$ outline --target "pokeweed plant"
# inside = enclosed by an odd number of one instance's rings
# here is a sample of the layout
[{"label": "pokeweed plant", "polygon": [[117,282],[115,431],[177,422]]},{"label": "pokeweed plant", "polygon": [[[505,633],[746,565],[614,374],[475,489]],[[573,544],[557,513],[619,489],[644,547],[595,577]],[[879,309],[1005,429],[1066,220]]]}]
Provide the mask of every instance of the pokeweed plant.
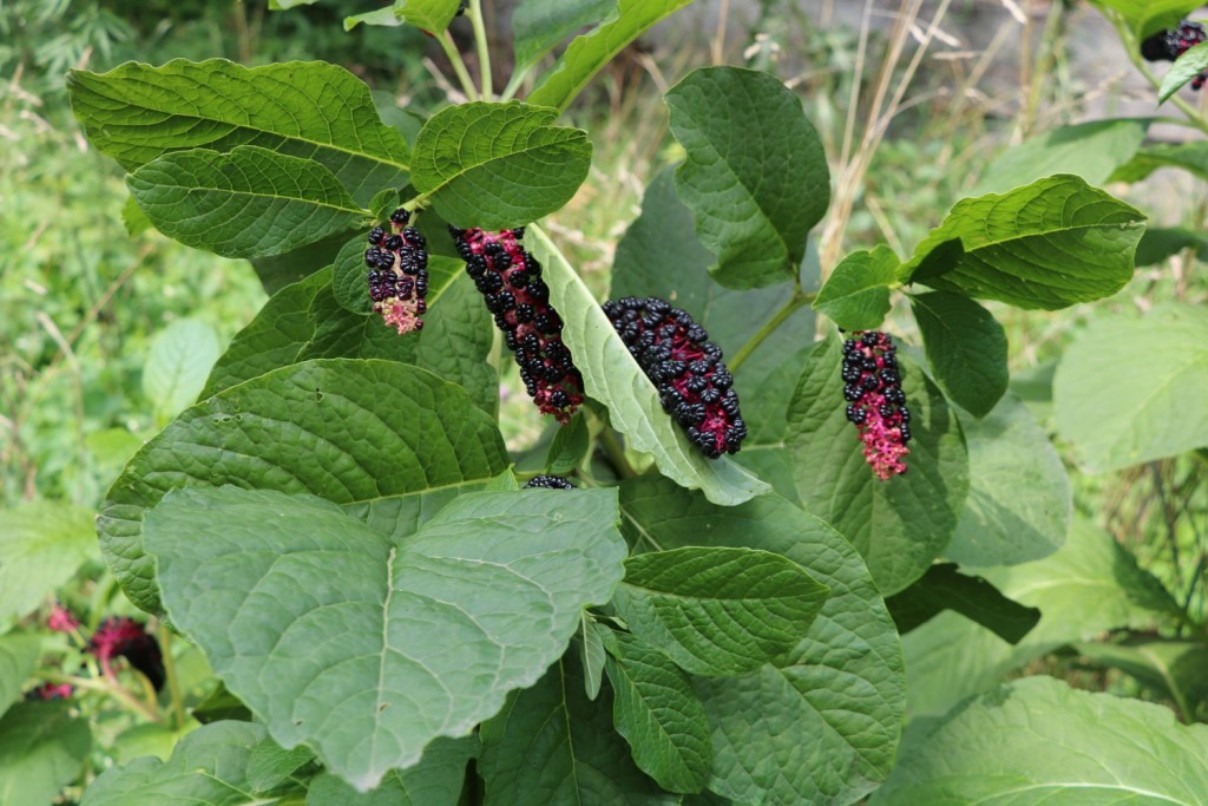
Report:
[{"label": "pokeweed plant", "polygon": [[[97,522],[102,552],[125,594],[199,647],[224,687],[166,761],[144,758],[106,771],[87,789],[82,803],[603,803],[842,803],[1009,797],[1023,787],[1158,791],[1176,802],[1208,790],[1207,737],[1156,706],[1092,695],[1040,678],[1005,686],[902,738],[908,698],[901,637],[948,608],[1018,645],[1042,616],[960,568],[1026,564],[1058,551],[1069,527],[1069,480],[1029,410],[1009,393],[1005,331],[981,300],[1050,311],[1111,296],[1131,279],[1146,218],[1077,173],[1040,174],[961,200],[908,256],[882,246],[849,254],[819,278],[808,235],[828,211],[828,159],[797,95],[769,73],[724,66],[693,70],[665,94],[684,162],[656,177],[616,251],[610,303],[594,298],[540,221],[570,201],[591,167],[589,135],[558,118],[620,49],[691,0],[523,2],[515,14],[516,75],[500,92],[492,84],[480,0],[401,0],[350,22],[422,27],[445,47],[467,101],[384,121],[363,82],[336,65],[303,61],[249,68],[219,59],[69,74],[70,101],[92,144],[127,169],[132,213],[183,244],[250,261],[273,296],[217,362],[199,399],[139,450],[110,490]],[[515,357],[535,407],[557,429],[540,475],[518,474],[497,427],[499,337]],[[886,318],[895,294],[907,298],[922,345],[892,335]],[[448,29],[464,11],[482,70],[474,82]],[[1092,438],[1084,446],[1110,464],[1150,454]],[[584,26],[546,71],[543,57]],[[912,665],[910,691],[929,680]],[[1177,319],[1193,335],[1202,316]]]}]

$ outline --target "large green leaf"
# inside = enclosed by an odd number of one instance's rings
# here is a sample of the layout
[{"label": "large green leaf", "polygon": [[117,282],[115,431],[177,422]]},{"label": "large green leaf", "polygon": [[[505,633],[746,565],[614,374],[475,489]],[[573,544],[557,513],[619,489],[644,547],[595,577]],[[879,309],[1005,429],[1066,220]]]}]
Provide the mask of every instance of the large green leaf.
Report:
[{"label": "large green leaf", "polygon": [[744,548],[720,547],[685,547],[633,556],[626,563],[625,580],[617,590],[612,604],[634,634],[669,655],[680,666],[693,674],[727,676],[746,673],[780,657],[797,645],[818,613],[829,591],[813,580],[801,566],[778,554]]},{"label": "large green leaf", "polygon": [[1201,261],[1208,261],[1208,233],[1194,231],[1180,227],[1148,228],[1145,234],[1138,245],[1136,256],[1137,267],[1155,265],[1185,249],[1189,249]]},{"label": "large green leaf", "polygon": [[23,685],[37,666],[41,653],[41,644],[38,636],[16,634],[0,636],[0,717],[15,702],[20,698]]},{"label": "large green leaf", "polygon": [[68,581],[86,560],[97,555],[92,511],[60,501],[34,501],[0,511],[0,626],[12,619],[23,616],[38,607],[53,590]]},{"label": "large green leaf", "polygon": [[839,327],[849,330],[869,330],[879,328],[890,308],[890,286],[897,284],[897,270],[901,262],[892,249],[881,244],[871,250],[860,250],[847,255],[834,269],[814,299],[813,308],[825,315]]},{"label": "large green leaf", "polygon": [[158,412],[172,418],[197,399],[213,366],[221,354],[222,348],[217,331],[208,323],[198,319],[186,318],[173,321],[152,341],[143,369],[142,380],[144,393],[155,405]]},{"label": "large green leaf", "polygon": [[618,633],[611,637],[606,670],[615,693],[614,722],[617,730],[630,745],[635,763],[665,789],[681,793],[702,791],[709,779],[711,767],[711,746],[708,719],[687,675],[665,654],[655,647],[628,634]]},{"label": "large green leaf", "polygon": [[939,723],[922,725],[907,732],[894,774],[872,798],[872,804],[976,803],[991,806],[1026,803],[1065,804],[1125,803],[1199,804],[1208,788],[1208,725],[1178,725],[1169,709],[1144,702],[1072,689],[1062,681],[1036,676],[1005,685],[965,704]]},{"label": "large green leaf", "polygon": [[990,164],[970,195],[979,196],[988,193],[1005,193],[1015,188],[1055,174],[1072,174],[1080,177],[1090,184],[1099,185],[1108,181],[1115,171],[1130,160],[1140,147],[1153,119],[1147,118],[1110,118],[1054,128],[1007,150]]},{"label": "large green leaf", "polygon": [[1090,0],[1094,5],[1117,12],[1129,25],[1138,39],[1143,39],[1164,28],[1174,28],[1180,20],[1201,7],[1203,3],[1196,0]]},{"label": "large green leaf", "polygon": [[1071,482],[1061,459],[1044,430],[1023,403],[1013,394],[1006,394],[986,417],[978,419],[957,410],[969,456],[970,488],[954,534],[943,555],[964,565],[977,566],[1009,565],[1037,560],[1054,552],[1063,545],[1070,527],[1072,508]]},{"label": "large green leaf", "polygon": [[1208,677],[1203,673],[1208,667],[1208,647],[1199,641],[1156,638],[1137,636],[1117,643],[1100,642],[1076,644],[1074,648],[1080,656],[1097,665],[1121,670],[1129,674],[1149,688],[1174,702],[1183,721],[1192,721],[1196,715],[1197,706],[1208,698]]},{"label": "large green leaf", "polygon": [[437,738],[425,748],[422,760],[417,764],[402,771],[390,771],[377,788],[367,793],[360,793],[336,775],[324,772],[312,780],[307,791],[306,806],[457,806],[465,783],[467,762],[478,755],[480,742],[474,735],[457,739]]},{"label": "large green leaf", "polygon": [[1040,617],[1040,610],[1021,605],[1007,598],[983,578],[961,574],[955,564],[944,563],[931,566],[925,575],[905,590],[889,598],[887,604],[901,633],[906,634],[945,610],[952,610],[984,626],[1009,643],[1018,643],[1036,624]]},{"label": "large green leaf", "polygon": [[666,93],[672,131],[686,152],[686,160],[675,173],[678,192],[694,213],[696,233],[719,261],[710,272],[722,284],[737,288],[761,287],[793,278],[804,256],[809,231],[824,215],[831,196],[826,156],[817,132],[804,116],[800,98],[769,73],[730,67],[712,67],[694,71]]},{"label": "large green leaf", "polygon": [[356,226],[366,214],[328,168],[310,159],[285,156],[258,146],[239,146],[227,153],[201,149],[169,153],[139,167],[126,179],[130,192],[158,230],[182,243],[229,257],[255,258],[284,253]]},{"label": "large green leaf", "polygon": [[457,13],[461,0],[394,0],[394,13],[408,24],[412,25],[432,34],[437,35],[445,31]]},{"label": "large green leaf", "polygon": [[590,32],[573,40],[543,82],[530,93],[527,100],[532,104],[552,107],[564,111],[599,71],[641,34],[678,10],[691,4],[694,0],[617,0],[618,13]]},{"label": "large green leaf", "polygon": [[380,188],[405,184],[410,154],[403,137],[379,120],[366,84],[345,69],[325,62],[289,62],[248,68],[219,58],[196,63],[178,59],[158,67],[130,62],[105,73],[72,70],[66,79],[73,109],[93,145],[130,171],[168,152],[202,147],[223,152],[247,144],[269,148],[284,155],[316,160],[330,169],[360,204],[366,204]]},{"label": "large green leaf", "polygon": [[203,726],[185,736],[176,746],[170,758],[165,762],[153,757],[141,757],[124,766],[110,768],[87,789],[81,806],[120,806],[138,803],[154,803],[158,806],[242,806],[253,802],[274,803],[274,797],[256,801],[253,794],[265,795],[274,787],[256,788],[252,782],[253,759],[258,749],[271,743],[263,726],[249,722],[223,721]]},{"label": "large green leaf", "polygon": [[66,701],[48,702],[19,702],[9,709],[0,720],[0,804],[47,804],[57,799],[62,789],[80,776],[90,751],[91,735],[87,719],[74,716],[72,703]]},{"label": "large green leaf", "polygon": [[981,626],[953,613],[943,613],[903,637],[909,678],[909,706],[912,716],[941,715],[964,697],[986,690],[1001,681],[1005,674],[1062,645],[1093,640],[1105,631],[1120,628],[1153,629],[1158,617],[1174,615],[1178,607],[1155,579],[1138,568],[1133,558],[1108,535],[1087,521],[1075,521],[1065,546],[1044,560],[1003,568],[964,569],[981,575],[1008,597],[1024,605],[1041,609],[1041,621],[1014,647]]},{"label": "large green leaf", "polygon": [[689,545],[748,547],[780,553],[799,564],[832,591],[805,637],[788,656],[746,675],[729,678],[697,678],[696,689],[704,703],[712,727],[713,773],[709,789],[740,803],[850,803],[862,798],[890,774],[906,701],[899,635],[876,587],[855,549],[828,525],[771,494],[734,507],[718,507],[664,479],[642,478],[625,482],[621,489],[625,531],[632,542],[662,550]]},{"label": "large green leaf", "polygon": [[534,64],[567,37],[585,27],[605,20],[612,21],[617,13],[618,0],[525,0],[515,8],[512,18],[514,58],[517,69]]},{"label": "large green leaf", "polygon": [[505,103],[477,102],[448,107],[433,115],[420,131],[415,146],[412,182],[443,218],[460,226],[500,229],[525,225],[561,208],[575,193],[590,169],[592,146],[584,130],[552,125],[558,114],[553,110],[512,101]]},{"label": "large green leaf", "polygon": [[110,490],[97,525],[106,559],[131,600],[151,612],[159,609],[152,559],[143,552],[142,515],[169,490],[187,485],[237,486],[319,495],[388,532],[407,533],[462,491],[478,489],[507,467],[506,450],[491,417],[474,406],[462,389],[416,367],[384,361],[316,360],[285,367],[231,388],[187,410],[136,455]]},{"label": "large green leaf", "polygon": [[1144,318],[1126,314],[1109,314],[1096,318],[1065,352],[1053,383],[1057,430],[1073,443],[1079,463],[1090,472],[1107,472],[1208,445],[1208,409],[1195,403],[1208,398],[1208,311],[1201,306],[1172,304],[1153,309]]},{"label": "large green leaf", "polygon": [[611,692],[605,690],[594,702],[586,697],[582,670],[572,653],[553,665],[535,686],[512,695],[500,713],[482,725],[480,735],[484,749],[477,768],[485,783],[484,803],[488,806],[512,806],[516,804],[616,804],[620,806],[670,805],[680,802],[677,796],[664,792],[635,766],[625,742],[613,729]]},{"label": "large green leaf", "polygon": [[389,769],[404,769],[419,761],[425,745],[438,736],[460,737],[500,709],[509,690],[530,686],[564,652],[586,605],[606,603],[622,576],[626,547],[617,529],[616,492],[604,490],[529,494],[483,493],[461,496],[408,537],[389,537],[317,498],[226,488],[186,488],[169,494],[145,517],[146,544],[157,563],[165,607],[173,623],[199,645],[226,686],[264,720],[273,738],[287,749],[305,741],[331,769],[362,792],[376,787]]},{"label": "large green leaf", "polygon": [[1165,102],[1180,89],[1208,67],[1208,44],[1202,43],[1191,48],[1178,57],[1169,71],[1163,76],[1159,89],[1158,99],[1160,104]]},{"label": "large green leaf", "polygon": [[351,229],[328,236],[323,239],[283,254],[254,259],[250,261],[266,292],[271,295],[288,285],[299,282],[330,266],[340,250],[350,238],[363,236],[364,229],[358,226],[355,230]]},{"label": "large green leaf", "polygon": [[988,310],[964,295],[940,291],[911,296],[911,308],[923,339],[926,355],[934,377],[948,398],[978,418],[986,416],[994,407],[1007,389],[1009,378],[1007,363],[1007,338],[1003,328]]},{"label": "large green leaf", "polygon": [[887,595],[903,589],[922,575],[943,549],[954,531],[969,486],[968,460],[963,437],[954,414],[936,387],[912,361],[898,353],[913,435],[905,474],[882,482],[865,462],[857,428],[847,420],[841,373],[842,343],[833,333],[811,351],[789,406],[787,441],[790,447],[798,492],[807,509],[835,526],[863,555],[882,592]]},{"label": "large green leaf", "polygon": [[654,386],[638,365],[579,276],[540,228],[530,227],[527,238],[530,249],[546,269],[545,277],[550,289],[551,301],[565,322],[563,337],[582,373],[587,394],[608,407],[611,424],[624,435],[634,449],[652,454],[661,472],[685,487],[703,490],[709,499],[721,504],[738,504],[767,490],[767,486],[725,457],[710,461],[697,449],[663,409]]},{"label": "large green leaf", "polygon": [[932,253],[956,241],[963,249],[915,279],[939,290],[949,290],[975,297],[999,300],[1026,309],[1056,309],[1109,296],[1122,288],[1132,276],[1134,250],[1143,232],[1144,215],[1074,175],[1059,175],[1040,180],[1000,195],[990,194],[958,201],[940,226],[932,231],[916,248],[913,258],[901,267],[901,279],[906,283]]},{"label": "large green leaf", "polygon": [[1155,144],[1142,149],[1135,154],[1131,160],[1118,168],[1111,177],[1111,181],[1137,182],[1146,178],[1158,169],[1168,167],[1181,168],[1202,179],[1208,178],[1208,142],[1199,140],[1176,144]]}]

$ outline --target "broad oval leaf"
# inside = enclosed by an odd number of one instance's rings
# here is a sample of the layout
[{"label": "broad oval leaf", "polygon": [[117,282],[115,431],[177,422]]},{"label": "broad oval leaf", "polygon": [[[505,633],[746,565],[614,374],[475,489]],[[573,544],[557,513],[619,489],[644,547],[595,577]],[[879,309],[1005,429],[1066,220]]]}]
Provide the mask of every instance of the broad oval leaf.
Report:
[{"label": "broad oval leaf", "polygon": [[140,450],[110,490],[98,520],[102,551],[124,590],[139,607],[154,612],[160,609],[153,561],[144,551],[142,528],[143,512],[157,503],[168,490],[187,485],[219,486],[224,484],[316,495],[338,504],[387,532],[406,533],[461,492],[480,488],[507,467],[506,449],[491,417],[474,406],[462,389],[418,368],[387,361],[317,360],[288,366],[233,387],[189,409]]},{"label": "broad oval leaf", "polygon": [[1137,182],[1146,178],[1158,169],[1165,167],[1181,168],[1202,179],[1208,179],[1208,142],[1198,140],[1174,144],[1155,144],[1137,151],[1132,159],[1118,168],[1111,177],[1111,181]]},{"label": "broad oval leaf", "polygon": [[614,22],[617,12],[617,0],[526,0],[515,9],[512,17],[513,43],[516,69],[534,64],[566,38],[586,26],[603,21]]},{"label": "broad oval leaf", "polygon": [[1158,95],[1159,103],[1165,102],[1180,89],[1208,67],[1208,43],[1201,43],[1192,47],[1177,58],[1170,70],[1166,73],[1161,82]]},{"label": "broad oval leaf", "polygon": [[1093,322],[1064,353],[1053,383],[1057,430],[1073,443],[1079,463],[1090,472],[1107,472],[1208,445],[1208,409],[1195,403],[1208,398],[1208,310],[1193,305],[1171,304],[1151,310],[1146,316],[1104,315]]},{"label": "broad oval leaf", "polygon": [[612,603],[632,633],[664,652],[689,673],[711,676],[726,676],[746,673],[788,652],[800,641],[825,601],[828,591],[809,576],[805,569],[779,554],[745,548],[717,547],[685,547],[637,555],[626,561],[626,575]]},{"label": "broad oval leaf", "polygon": [[206,379],[222,351],[219,335],[212,325],[197,319],[187,318],[174,321],[158,334],[152,342],[144,365],[142,378],[144,393],[155,404],[157,411],[169,417],[174,416],[196,400],[204,386]]},{"label": "broad oval leaf", "polygon": [[170,151],[198,148],[226,152],[240,145],[257,145],[288,156],[313,160],[329,168],[360,204],[365,204],[383,187],[405,185],[410,153],[402,136],[379,120],[367,85],[346,69],[324,62],[288,62],[248,68],[219,58],[196,63],[177,58],[159,67],[131,62],[101,74],[76,69],[68,74],[67,84],[74,113],[95,147],[130,171]]},{"label": "broad oval leaf", "polygon": [[14,704],[0,719],[0,791],[6,804],[48,804],[56,800],[62,789],[80,776],[89,757],[92,739],[88,719],[77,716],[73,703],[66,701],[31,701]]},{"label": "broad oval leaf", "polygon": [[617,0],[618,13],[592,31],[572,41],[554,67],[528,97],[528,102],[535,105],[552,107],[563,112],[597,73],[635,39],[647,30],[676,11],[691,4],[694,0]]},{"label": "broad oval leaf", "polygon": [[284,253],[356,226],[366,215],[329,169],[312,160],[286,156],[255,146],[240,146],[225,154],[205,149],[169,153],[137,168],[126,180],[131,194],[158,230],[184,244],[228,257],[257,258]]},{"label": "broad oval leaf", "polygon": [[527,238],[531,250],[546,269],[545,278],[550,288],[551,301],[565,322],[563,337],[582,373],[587,394],[608,407],[611,424],[624,435],[634,449],[652,454],[661,472],[681,485],[693,489],[701,489],[710,500],[727,506],[740,503],[768,490],[768,486],[725,457],[710,461],[697,449],[663,409],[654,386],[638,365],[585,285],[540,227],[528,228]]},{"label": "broad oval leaf", "polygon": [[979,298],[996,299],[1022,308],[1054,310],[1108,296],[1120,290],[1134,274],[1133,252],[1143,233],[1144,216],[1140,212],[1073,175],[1060,175],[1039,180],[1008,192],[963,199],[954,206],[941,225],[917,246],[913,258],[900,269],[901,280],[906,283],[932,252],[955,240],[964,248],[956,252],[944,272],[933,271],[919,281],[939,290],[948,290]]},{"label": "broad oval leaf", "polygon": [[872,804],[927,803],[975,803],[997,806],[1024,802],[1053,804],[1122,803],[1200,803],[1208,787],[1208,726],[1178,724],[1169,709],[1142,701],[1072,689],[1062,681],[1047,677],[1033,677],[1007,684],[966,703],[937,724],[922,724],[907,731],[893,776],[872,798]]},{"label": "broad oval leaf", "polygon": [[[788,656],[748,674],[729,678],[696,678],[696,691],[702,698],[712,728],[713,772],[708,789],[740,803],[853,803],[877,787],[892,769],[905,706],[905,680],[898,632],[860,555],[841,535],[821,521],[771,494],[734,507],[718,507],[664,479],[640,478],[623,483],[621,490],[624,525],[631,542],[667,549],[688,545],[748,547],[780,553],[804,567],[831,591],[805,637]],[[811,760],[825,758],[825,765]]]},{"label": "broad oval leaf", "polygon": [[20,698],[22,687],[37,665],[41,655],[41,641],[37,635],[12,634],[0,636],[0,717],[15,702]]},{"label": "broad oval leaf", "polygon": [[931,566],[925,575],[905,590],[889,598],[887,604],[901,633],[906,634],[933,618],[945,610],[951,610],[988,629],[1008,643],[1017,644],[1038,622],[1041,614],[1037,608],[1026,607],[1006,597],[984,578],[959,573],[954,563],[938,563]]},{"label": "broad oval leaf", "polygon": [[96,556],[95,529],[91,510],[58,501],[34,501],[0,511],[0,625],[25,615],[38,607],[54,589],[67,582],[85,561]]},{"label": "broad oval leaf", "polygon": [[614,722],[617,730],[630,745],[635,763],[665,789],[680,793],[700,792],[708,782],[711,769],[711,746],[708,719],[687,675],[667,656],[653,646],[625,633],[616,633],[611,638],[611,649],[605,668],[615,693]]},{"label": "broad oval leaf", "polygon": [[847,330],[870,330],[879,328],[890,308],[890,287],[897,284],[897,270],[901,262],[891,248],[881,245],[871,250],[860,250],[847,255],[834,269],[816,296],[812,307],[825,315],[838,326]]},{"label": "broad oval leaf", "polygon": [[1008,346],[1005,331],[989,311],[965,295],[939,291],[911,296],[912,311],[923,339],[927,359],[936,381],[951,400],[978,418],[986,416],[994,407],[1007,389],[1009,378],[1007,359]]},{"label": "broad oval leaf", "polygon": [[584,130],[552,125],[558,112],[516,101],[504,103],[477,102],[447,107],[431,117],[420,131],[415,146],[412,182],[442,217],[460,227],[499,229],[523,226],[561,208],[575,193],[590,169],[592,147]]},{"label": "broad oval leaf", "polygon": [[841,341],[833,333],[810,352],[789,407],[786,441],[790,449],[798,492],[807,510],[833,524],[861,553],[885,596],[898,592],[920,577],[945,547],[954,530],[968,490],[968,457],[957,419],[939,391],[913,361],[898,353],[907,405],[912,414],[907,473],[882,482],[865,462],[857,428],[847,420],[841,373],[842,356]]},{"label": "broad oval leaf", "polygon": [[762,287],[794,277],[803,259],[809,231],[826,212],[830,197],[829,172],[821,140],[803,112],[800,98],[770,73],[726,66],[695,70],[666,94],[672,132],[686,151],[686,160],[676,172],[676,185],[681,197],[694,213],[696,233],[719,261],[710,270],[717,282],[736,288]]},{"label": "broad oval leaf", "polygon": [[224,684],[264,720],[272,737],[287,749],[304,742],[335,772],[362,792],[375,788],[389,769],[405,769],[419,761],[425,746],[438,736],[461,737],[500,709],[509,690],[531,686],[565,650],[586,605],[606,603],[622,576],[626,546],[618,531],[616,491],[601,490],[539,495],[484,493],[461,496],[410,536],[393,539],[320,499],[225,487],[174,490],[146,516],[146,545],[156,558],[167,615],[202,648]]}]

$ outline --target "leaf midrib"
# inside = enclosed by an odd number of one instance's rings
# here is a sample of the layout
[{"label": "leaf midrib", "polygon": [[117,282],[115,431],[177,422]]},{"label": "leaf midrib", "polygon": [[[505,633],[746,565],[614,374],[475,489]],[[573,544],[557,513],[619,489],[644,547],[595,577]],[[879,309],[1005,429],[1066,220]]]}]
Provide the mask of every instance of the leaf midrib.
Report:
[{"label": "leaf midrib", "polygon": [[[553,146],[561,146],[578,141],[586,142],[586,133],[567,127],[557,127],[544,125],[529,132],[529,136],[539,133],[543,129],[560,133],[565,132],[562,139],[545,142],[539,145],[528,146],[467,165],[464,170],[447,176],[440,173],[438,167],[432,172],[440,181],[429,189],[420,189],[423,194],[427,196],[434,194],[448,187],[457,180],[467,177],[470,173],[483,169],[487,166],[519,156],[523,156]],[[461,152],[459,147],[458,155],[460,159]]]}]

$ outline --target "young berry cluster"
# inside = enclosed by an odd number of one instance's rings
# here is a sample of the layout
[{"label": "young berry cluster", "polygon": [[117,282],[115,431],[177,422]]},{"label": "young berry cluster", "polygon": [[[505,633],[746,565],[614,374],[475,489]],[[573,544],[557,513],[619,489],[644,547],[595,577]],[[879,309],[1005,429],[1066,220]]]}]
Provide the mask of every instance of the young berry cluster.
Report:
[{"label": "young berry cluster", "polygon": [[[1144,40],[1141,45],[1141,54],[1147,61],[1174,61],[1191,48],[1207,40],[1208,36],[1203,25],[1185,20],[1180,23],[1179,28],[1160,31]],[[1208,72],[1203,72],[1192,78],[1191,88],[1198,91],[1208,80]]]},{"label": "young berry cluster", "polygon": [[416,228],[407,226],[411,213],[401,208],[390,215],[389,232],[383,227],[375,227],[368,236],[370,246],[365,253],[365,263],[370,269],[367,278],[374,310],[382,315],[386,324],[395,327],[399,334],[420,330],[423,325],[422,315],[426,312],[426,297],[428,290],[428,256],[425,237]]},{"label": "young berry cluster", "polygon": [[113,617],[105,620],[100,624],[88,644],[88,651],[100,661],[103,670],[108,675],[110,661],[117,657],[125,657],[133,667],[143,673],[157,691],[161,690],[166,677],[161,651],[157,639],[146,631],[144,625],[128,617]]},{"label": "young berry cluster", "polygon": [[844,395],[847,402],[846,417],[858,427],[866,461],[880,479],[887,480],[891,475],[904,473],[908,470],[903,459],[910,452],[906,445],[912,439],[909,424],[911,417],[901,385],[901,377],[896,358],[896,350],[889,335],[878,331],[856,332],[856,337],[845,341],[843,351],[842,377],[845,383]]},{"label": "young berry cluster", "polygon": [[704,328],[694,322],[688,313],[659,298],[626,297],[604,303],[603,310],[637,362],[658,390],[663,407],[685,430],[691,442],[710,458],[717,458],[723,453],[737,453],[748,429],[740,414],[738,397],[733,387],[733,377],[722,361],[722,350],[710,341]]},{"label": "young berry cluster", "polygon": [[581,373],[574,365],[571,354],[561,338],[563,322],[549,302],[549,288],[541,278],[542,266],[519,243],[525,232],[520,228],[492,233],[477,229],[461,229],[450,227],[458,251],[504,338],[507,346],[513,352],[528,394],[534,399],[542,413],[550,414],[564,424],[584,399]]},{"label": "young berry cluster", "polygon": [[539,489],[550,489],[571,490],[575,489],[574,485],[564,478],[559,476],[549,475],[538,475],[533,478],[523,485],[523,489],[541,488]]}]

